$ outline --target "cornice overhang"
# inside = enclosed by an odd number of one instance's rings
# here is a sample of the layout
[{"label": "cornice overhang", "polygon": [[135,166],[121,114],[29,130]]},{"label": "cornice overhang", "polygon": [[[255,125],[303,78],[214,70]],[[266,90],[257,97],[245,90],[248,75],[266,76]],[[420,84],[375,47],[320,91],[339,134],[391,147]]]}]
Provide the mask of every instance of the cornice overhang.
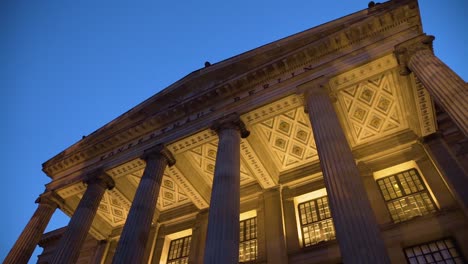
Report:
[{"label": "cornice overhang", "polygon": [[297,68],[299,72],[309,71],[329,62],[332,54],[343,56],[373,42],[384,39],[385,34],[395,34],[409,28],[421,33],[421,24],[417,0],[393,0],[339,19],[280,40],[193,72],[96,131],[43,164],[43,171],[52,178],[77,164],[87,167],[87,161],[125,144],[132,144],[134,140],[158,130],[164,133],[167,124],[180,125],[177,120],[186,117],[188,121],[204,114],[203,110],[220,101],[232,100],[232,96],[247,92],[254,87],[259,86],[265,88],[271,87],[280,82],[282,77]]}]

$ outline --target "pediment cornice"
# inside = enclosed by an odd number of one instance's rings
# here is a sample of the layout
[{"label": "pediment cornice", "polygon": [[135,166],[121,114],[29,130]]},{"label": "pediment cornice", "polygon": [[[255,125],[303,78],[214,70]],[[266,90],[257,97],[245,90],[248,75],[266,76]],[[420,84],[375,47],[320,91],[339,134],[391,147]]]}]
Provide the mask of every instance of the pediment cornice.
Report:
[{"label": "pediment cornice", "polygon": [[367,9],[250,51],[194,72],[160,92],[43,164],[43,171],[51,177],[74,166],[118,148],[117,152],[122,152],[139,142],[142,136],[149,135],[155,131],[166,133],[168,126],[174,127],[183,125],[204,115],[212,105],[225,101],[232,104],[232,98],[241,93],[248,93],[254,88],[272,89],[285,78],[291,78],[311,71],[339,57],[330,55],[348,54],[356,51],[363,47],[409,28],[420,30],[420,19],[416,1],[409,0],[405,1],[392,1],[379,5],[379,9]]}]

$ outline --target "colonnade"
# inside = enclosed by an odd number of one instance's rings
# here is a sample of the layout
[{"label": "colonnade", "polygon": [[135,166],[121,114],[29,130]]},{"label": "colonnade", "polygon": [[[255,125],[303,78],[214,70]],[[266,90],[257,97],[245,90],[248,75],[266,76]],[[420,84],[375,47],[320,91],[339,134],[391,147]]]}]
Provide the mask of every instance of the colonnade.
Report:
[{"label": "colonnade", "polygon": [[[338,118],[326,85],[327,79],[323,77],[298,86],[298,91],[304,95],[306,107],[311,123],[319,157],[343,263],[390,263],[384,243],[353,156]],[[215,121],[212,127],[219,137],[218,149],[209,211],[204,258],[204,264],[229,263],[238,263],[239,241],[240,165],[240,141],[250,133],[235,112]],[[112,263],[142,263],[165,167],[174,165],[176,161],[170,151],[161,144],[146,151],[142,157],[146,162],[146,167],[138,187],[124,227]],[[467,136],[468,126],[467,106],[468,100],[466,83],[449,68],[434,56],[430,47],[430,37],[422,36],[396,46],[396,53],[400,64],[405,70],[413,72],[421,81],[433,97],[447,112],[459,127]],[[86,177],[87,188],[52,258],[52,263],[76,263],[82,245],[88,233],[102,197],[105,191],[114,187],[114,180],[103,172],[97,172]],[[7,257],[4,263],[27,263],[45,228],[55,209],[61,206],[61,199],[50,190],[38,197],[39,206]],[[453,176],[448,177],[444,175],[446,181],[454,186],[459,185],[460,178]],[[278,251],[278,260],[287,261],[286,253]],[[464,208],[468,208],[467,200],[462,198],[461,202]],[[278,230],[273,231],[281,235],[282,231],[278,223]],[[280,202],[280,198],[273,195],[271,199]],[[464,189],[454,188],[453,192],[460,192]],[[276,210],[266,206],[266,210]]]}]

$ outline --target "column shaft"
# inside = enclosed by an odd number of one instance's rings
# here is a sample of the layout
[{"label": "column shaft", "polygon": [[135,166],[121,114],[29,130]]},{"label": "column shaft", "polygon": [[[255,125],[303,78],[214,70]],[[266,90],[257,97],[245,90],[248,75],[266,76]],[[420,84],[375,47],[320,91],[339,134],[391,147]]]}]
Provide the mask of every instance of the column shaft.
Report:
[{"label": "column shaft", "polygon": [[266,238],[266,242],[267,260],[269,264],[288,264],[288,259],[287,255],[285,237],[283,227],[283,223],[281,201],[281,197],[279,188],[267,190],[263,195],[265,217],[267,219],[265,222]]},{"label": "column shaft", "polygon": [[308,110],[326,187],[337,238],[344,263],[390,263],[381,234],[366,193],[361,177],[350,148],[341,127],[330,98],[324,87],[314,85],[306,96]]},{"label": "column shaft", "polygon": [[454,72],[428,49],[424,49],[414,53],[409,60],[408,67],[418,78],[435,100],[448,114],[466,136],[468,136],[468,86],[463,79]]},{"label": "column shaft", "polygon": [[63,236],[60,240],[57,248],[54,253],[51,263],[57,264],[70,263],[75,263],[78,259],[81,248],[87,236],[93,220],[96,214],[98,207],[106,189],[113,187],[113,181],[109,176],[103,175],[98,177],[94,177],[87,181],[88,185],[86,190],[80,202],[71,219]]},{"label": "column shaft", "polygon": [[468,175],[449,148],[442,138],[438,136],[431,136],[430,138],[426,138],[423,144],[425,149],[429,152],[432,159],[441,172],[443,178],[463,210],[468,217],[468,195],[466,191],[468,188]]},{"label": "column shaft", "polygon": [[[155,150],[149,150],[147,155],[143,158],[146,160],[146,166],[143,175],[139,184],[130,210],[115,253],[112,263],[142,263],[144,256],[151,226],[156,208],[157,201],[164,171],[168,164],[173,165],[175,161],[169,151],[162,146],[158,146]],[[161,153],[163,150],[165,154]]]},{"label": "column shaft", "polygon": [[39,242],[42,236],[44,231],[57,207],[57,203],[53,202],[48,199],[43,197],[39,197],[37,201],[38,203],[38,207],[26,226],[22,232],[7,256],[3,263],[8,264],[17,264],[28,263],[35,248]]},{"label": "column shaft", "polygon": [[217,155],[210,204],[204,262],[206,264],[237,264],[239,257],[239,219],[240,197],[240,144],[241,136],[246,138],[249,134],[242,122],[235,113],[214,124],[213,128],[218,134],[219,138]]}]

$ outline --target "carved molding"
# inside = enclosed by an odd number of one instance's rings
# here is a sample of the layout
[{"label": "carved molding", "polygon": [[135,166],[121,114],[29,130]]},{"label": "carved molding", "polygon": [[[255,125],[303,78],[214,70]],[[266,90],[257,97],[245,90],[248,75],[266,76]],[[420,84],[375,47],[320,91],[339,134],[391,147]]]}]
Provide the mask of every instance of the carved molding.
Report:
[{"label": "carved molding", "polygon": [[417,77],[413,74],[411,77],[411,81],[414,87],[413,92],[419,121],[421,129],[420,133],[422,137],[432,134],[436,132],[437,128],[434,105],[433,101],[428,91],[424,87]]},{"label": "carved molding", "polygon": [[242,119],[246,124],[250,126],[263,121],[271,118],[277,115],[298,107],[303,105],[303,100],[297,95],[291,95],[284,98],[262,107],[260,107],[243,115],[242,114]]},{"label": "carved molding", "polygon": [[407,75],[411,73],[411,69],[409,67],[410,62],[413,55],[419,51],[424,50],[430,50],[433,54],[433,44],[434,36],[426,35],[425,34],[409,40],[399,44],[395,48],[395,55],[398,61],[400,68],[400,75]]},{"label": "carved molding", "polygon": [[113,177],[114,179],[118,179],[119,178],[138,171],[145,168],[146,165],[144,161],[138,158],[130,161],[106,171],[106,173]]},{"label": "carved molding", "polygon": [[246,165],[250,170],[261,186],[265,189],[271,188],[276,186],[277,182],[271,176],[268,172],[247,140],[242,140],[241,142],[240,149],[242,162],[241,163]]},{"label": "carved molding", "polygon": [[[335,53],[348,48],[353,49],[360,43],[377,36],[382,36],[384,32],[390,32],[397,28],[407,28],[419,24],[419,16],[417,8],[414,8],[414,3],[388,3],[389,9],[385,13],[368,16],[364,20],[351,17],[349,24],[336,24],[336,29],[329,28],[317,35],[315,28],[308,31],[310,35],[320,37],[308,42],[304,42],[303,46],[288,53],[278,57],[268,65],[253,69],[223,83],[213,82],[213,86],[206,88],[200,86],[198,94],[193,87],[191,97],[181,99],[173,98],[174,104],[165,103],[166,107],[151,115],[145,115],[142,107],[138,108],[143,113],[141,118],[133,117],[136,121],[124,128],[115,132],[107,138],[102,138],[97,141],[93,139],[98,137],[94,135],[83,140],[45,163],[42,169],[49,175],[54,175],[74,165],[102,154],[117,147],[126,149],[125,144],[135,144],[130,140],[136,140],[143,135],[147,135],[151,138],[157,134],[166,133],[171,129],[195,120],[207,112],[203,109],[208,109],[216,102],[227,99],[233,94],[252,90],[255,86],[264,89],[269,89],[287,79],[307,72],[313,69],[313,65],[318,65],[326,59],[328,55]],[[117,124],[112,123],[105,127],[110,129]],[[150,131],[158,131],[155,135]],[[128,118],[127,114],[122,118]]]},{"label": "carved molding", "polygon": [[64,199],[66,199],[73,196],[84,193],[85,189],[86,191],[86,186],[83,182],[79,182],[79,183],[74,184],[58,190],[56,191],[58,195],[62,197]]}]

